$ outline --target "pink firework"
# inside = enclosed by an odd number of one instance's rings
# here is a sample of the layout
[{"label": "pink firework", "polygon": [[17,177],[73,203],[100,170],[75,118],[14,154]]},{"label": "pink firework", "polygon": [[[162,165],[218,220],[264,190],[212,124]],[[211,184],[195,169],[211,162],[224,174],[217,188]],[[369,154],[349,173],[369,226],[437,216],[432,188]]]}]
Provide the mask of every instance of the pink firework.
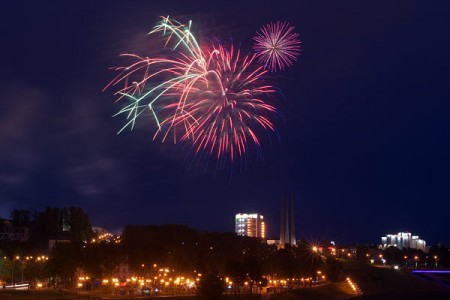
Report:
[{"label": "pink firework", "polygon": [[293,61],[296,61],[298,56],[300,53],[300,46],[301,42],[299,39],[299,34],[294,31],[294,27],[287,22],[282,22],[278,21],[275,23],[271,23],[263,26],[254,38],[255,43],[253,48],[255,51],[260,63],[264,64],[264,67],[274,72],[278,70],[282,70],[287,67],[292,65]]},{"label": "pink firework", "polygon": [[[231,45],[227,47],[220,44],[200,45],[190,30],[191,23],[187,26],[165,17],[149,34],[163,34],[164,48],[160,56],[147,57],[130,54],[122,55],[131,62],[114,69],[120,73],[104,88],[120,85],[115,95],[124,105],[117,115],[125,115],[128,121],[119,132],[128,127],[133,128],[137,119],[142,116],[151,114],[157,126],[153,137],[162,141],[171,141],[175,144],[187,145],[190,152],[201,158],[215,157],[222,162],[247,159],[250,148],[255,148],[260,155],[260,134],[276,132],[273,120],[279,115],[275,107],[265,101],[276,93],[276,89],[265,82],[266,69],[255,62],[256,55],[243,55]],[[163,55],[167,50],[169,55]]]},{"label": "pink firework", "polygon": [[189,142],[192,146],[195,154],[203,153],[209,156],[213,155],[218,159],[226,158],[233,161],[246,155],[249,145],[261,146],[257,128],[270,132],[276,131],[270,117],[277,114],[276,108],[262,100],[269,95],[277,92],[272,86],[264,84],[262,77],[267,71],[260,67],[253,64],[255,56],[243,55],[232,47],[228,48],[219,45],[211,50],[203,52],[208,58],[200,70],[193,71],[199,75],[196,80],[184,86],[181,94],[176,97],[185,99],[165,106],[165,109],[171,111],[170,116],[161,123],[161,130],[156,132],[155,137],[159,134],[166,136],[168,132],[176,133],[180,136],[179,140]]}]

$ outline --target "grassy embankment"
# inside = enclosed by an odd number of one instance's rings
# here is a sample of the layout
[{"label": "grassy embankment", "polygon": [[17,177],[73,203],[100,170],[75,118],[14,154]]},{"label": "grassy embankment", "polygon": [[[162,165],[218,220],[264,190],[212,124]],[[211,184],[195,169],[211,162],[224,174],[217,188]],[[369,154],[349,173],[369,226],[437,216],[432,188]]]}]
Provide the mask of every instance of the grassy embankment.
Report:
[{"label": "grassy embankment", "polygon": [[436,282],[424,280],[412,275],[409,270],[396,270],[388,268],[375,267],[368,264],[345,260],[342,260],[344,264],[345,272],[353,281],[357,283],[363,292],[363,296],[354,298],[357,300],[361,299],[380,300],[433,300],[450,299],[450,291],[441,285],[437,284]]}]

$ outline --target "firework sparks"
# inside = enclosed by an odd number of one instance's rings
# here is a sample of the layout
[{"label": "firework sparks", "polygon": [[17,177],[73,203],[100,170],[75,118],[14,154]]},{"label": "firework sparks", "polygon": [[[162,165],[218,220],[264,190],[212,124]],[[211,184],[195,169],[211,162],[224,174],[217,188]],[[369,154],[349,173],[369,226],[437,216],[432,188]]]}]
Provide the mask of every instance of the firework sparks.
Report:
[{"label": "firework sparks", "polygon": [[294,33],[294,27],[287,22],[282,22],[278,21],[275,23],[271,23],[263,26],[254,38],[255,43],[253,48],[255,51],[260,63],[264,64],[265,68],[275,72],[278,70],[282,70],[287,67],[292,65],[293,61],[296,61],[298,56],[300,53],[300,42],[298,33]]},{"label": "firework sparks", "polygon": [[191,30],[191,22],[186,26],[165,16],[149,34],[162,34],[165,50],[170,49],[170,55],[158,57],[144,57],[132,54],[125,54],[124,57],[131,61],[128,65],[115,68],[119,73],[105,88],[121,85],[116,93],[118,100],[127,102],[117,115],[126,115],[128,121],[119,132],[128,127],[133,128],[138,117],[150,110],[156,122],[157,128],[154,134],[154,139],[160,138],[164,142],[170,138],[174,143],[188,143],[196,155],[207,153],[208,157],[214,156],[219,159],[233,160],[246,156],[250,145],[260,146],[259,130],[274,132],[275,128],[272,120],[277,114],[275,107],[267,103],[266,99],[277,91],[264,81],[265,69],[254,62],[255,55],[243,55],[231,45],[227,47],[219,44],[201,48]]}]

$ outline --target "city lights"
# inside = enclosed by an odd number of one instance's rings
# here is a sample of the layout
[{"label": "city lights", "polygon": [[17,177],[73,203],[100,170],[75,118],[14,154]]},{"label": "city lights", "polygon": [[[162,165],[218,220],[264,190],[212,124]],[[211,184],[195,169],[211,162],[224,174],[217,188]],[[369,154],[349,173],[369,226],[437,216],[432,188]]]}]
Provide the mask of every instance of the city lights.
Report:
[{"label": "city lights", "polygon": [[353,282],[348,276],[346,280],[347,282],[355,293],[359,295],[363,294],[362,293],[362,292],[358,285],[354,282]]}]

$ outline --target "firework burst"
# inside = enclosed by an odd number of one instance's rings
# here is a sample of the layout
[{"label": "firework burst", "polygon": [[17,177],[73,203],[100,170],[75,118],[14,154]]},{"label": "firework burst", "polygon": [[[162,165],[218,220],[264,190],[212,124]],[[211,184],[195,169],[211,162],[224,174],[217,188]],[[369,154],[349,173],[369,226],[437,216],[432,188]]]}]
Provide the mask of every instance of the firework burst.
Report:
[{"label": "firework burst", "polygon": [[128,121],[119,132],[128,127],[133,128],[137,118],[147,111],[151,111],[157,126],[153,139],[170,140],[176,143],[188,144],[194,153],[232,162],[247,155],[250,145],[260,147],[259,131],[275,132],[273,119],[277,114],[275,107],[267,103],[267,99],[276,92],[272,86],[265,83],[264,76],[267,71],[261,66],[255,63],[255,55],[245,55],[231,45],[227,47],[220,44],[214,44],[201,48],[191,30],[191,22],[186,26],[165,16],[149,34],[163,34],[164,49],[170,49],[169,54],[158,57],[146,57],[130,54],[122,55],[130,62],[126,65],[114,69],[120,73],[105,87],[123,86],[116,91],[117,100],[124,101],[124,106],[116,115],[126,115]]},{"label": "firework burst", "polygon": [[278,21],[275,23],[271,23],[263,26],[254,38],[255,43],[253,48],[255,51],[260,63],[264,64],[264,67],[274,72],[281,70],[292,65],[293,61],[296,61],[298,56],[300,53],[300,42],[298,33],[294,32],[294,27],[287,22],[282,22]]}]

